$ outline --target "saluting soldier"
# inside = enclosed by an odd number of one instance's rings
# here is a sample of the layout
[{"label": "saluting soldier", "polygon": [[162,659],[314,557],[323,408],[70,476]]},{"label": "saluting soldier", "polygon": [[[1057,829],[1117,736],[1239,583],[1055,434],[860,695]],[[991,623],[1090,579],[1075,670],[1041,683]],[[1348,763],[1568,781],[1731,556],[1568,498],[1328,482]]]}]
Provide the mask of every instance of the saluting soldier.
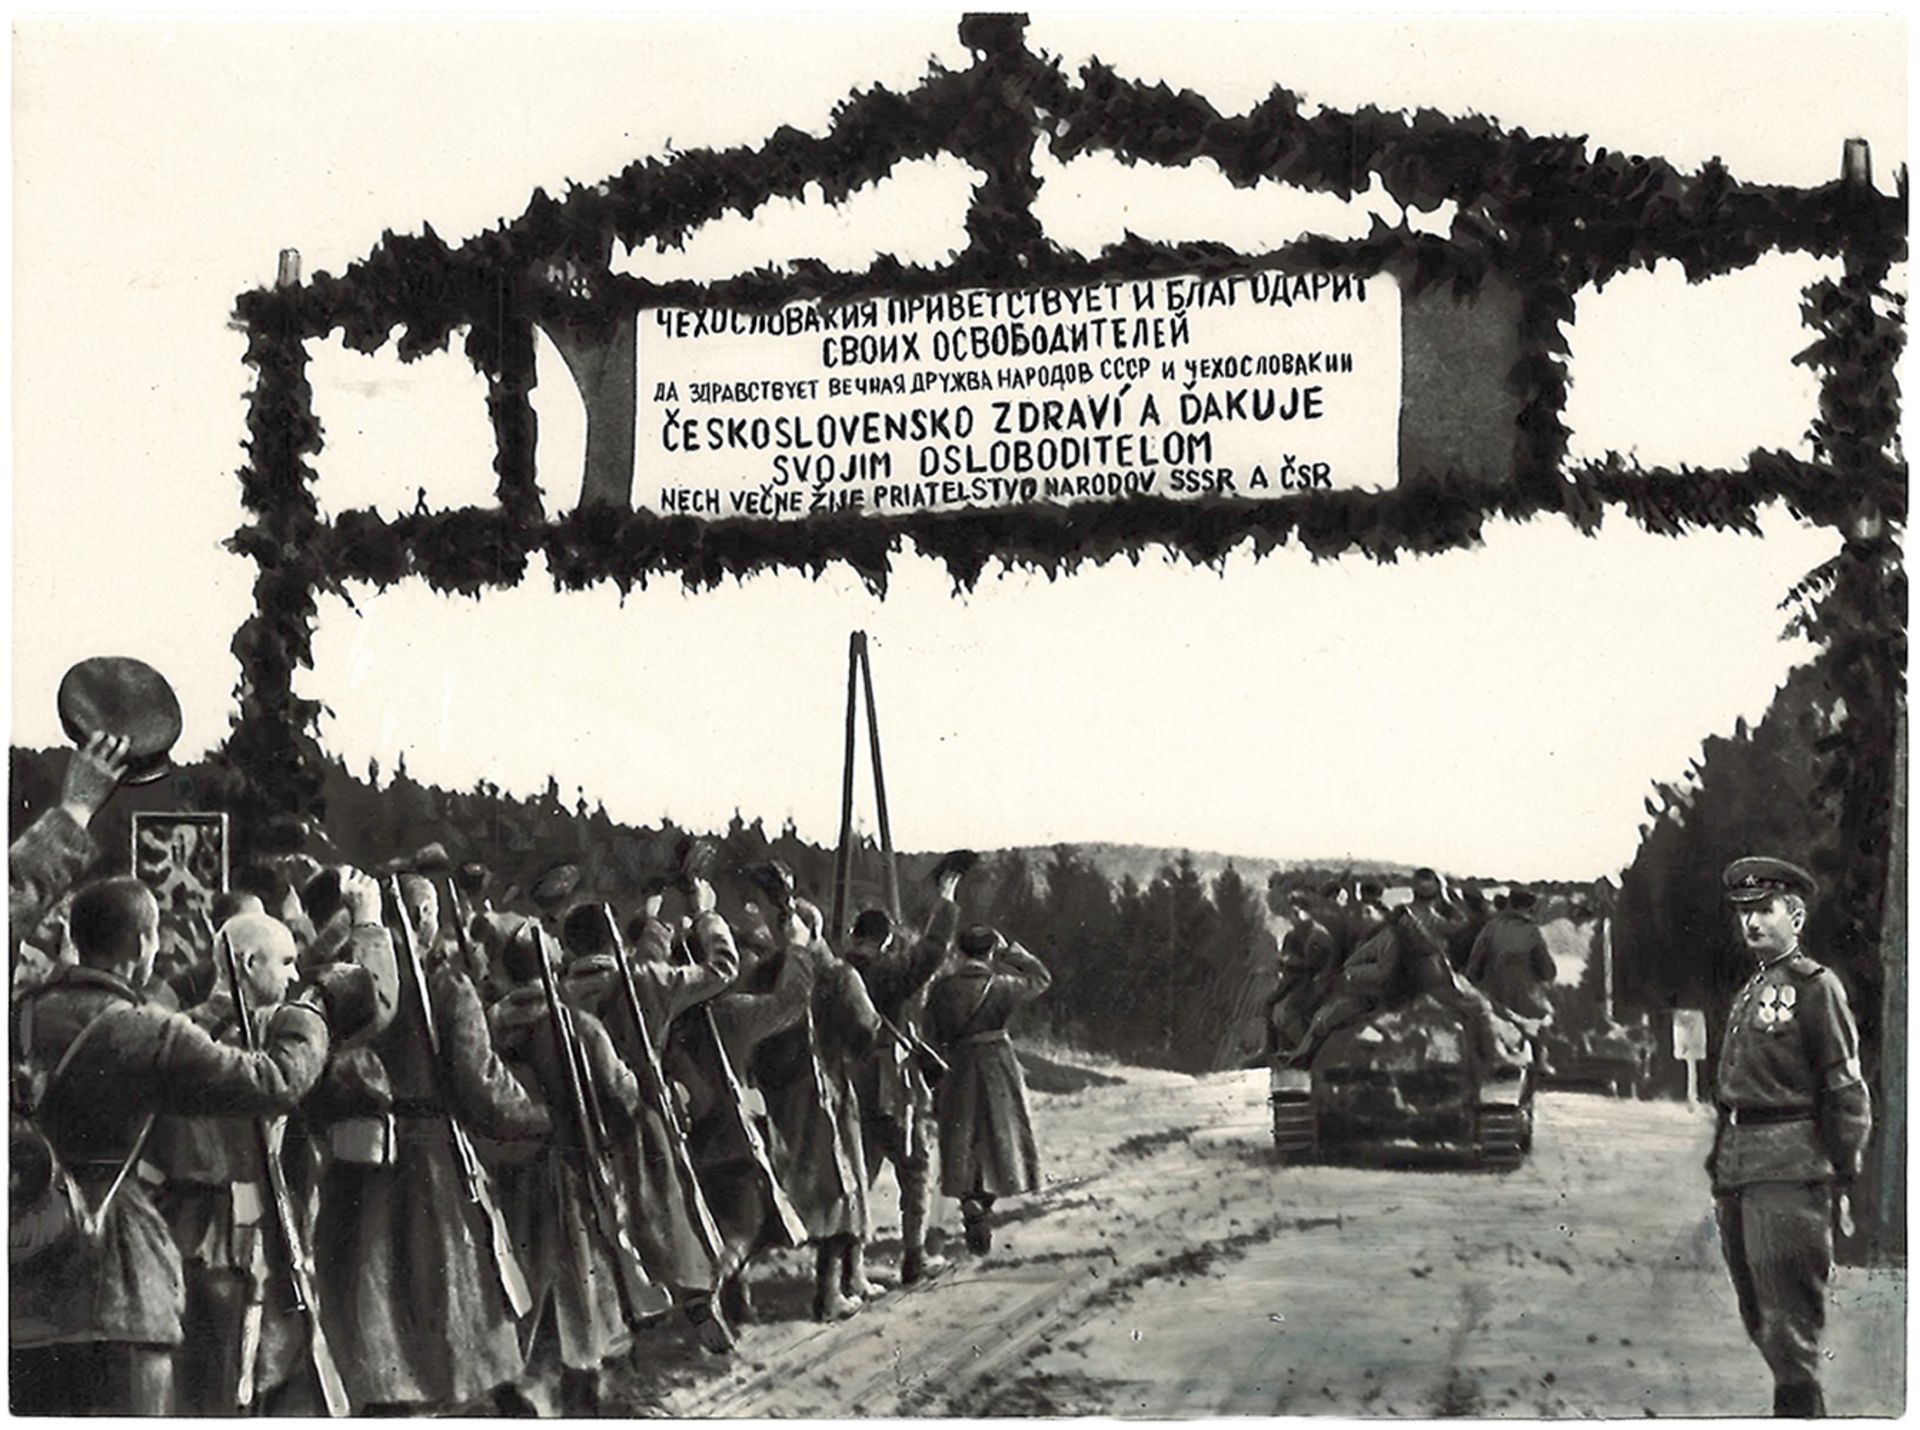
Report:
[{"label": "saluting soldier", "polygon": [[[763,1041],[754,1058],[755,1076],[764,1089],[779,1148],[778,1161],[786,1188],[816,1247],[815,1318],[823,1320],[841,1319],[856,1313],[863,1302],[853,1281],[855,1243],[866,1239],[870,1226],[858,1096],[851,1077],[853,1064],[868,1053],[879,1030],[879,1018],[858,975],[824,941],[820,911],[808,901],[794,899],[785,912],[786,960],[803,960],[811,966],[812,986],[807,1014],[792,1028]],[[790,899],[791,874],[781,872]]]},{"label": "saluting soldier", "polygon": [[936,1096],[943,1193],[960,1199],[966,1246],[978,1255],[992,1249],[991,1210],[997,1197],[1038,1191],[1040,1184],[1039,1162],[1023,1077],[1006,1025],[1016,1009],[1047,991],[1052,975],[1040,960],[987,925],[972,925],[958,935],[960,963],[933,983],[927,998],[927,1029],[950,1063]]},{"label": "saluting soldier", "polygon": [[[899,1279],[913,1285],[943,1262],[928,1257],[925,1247],[931,1188],[929,1184],[933,1130],[933,1094],[923,1066],[918,1029],[921,995],[950,953],[960,917],[955,895],[963,873],[977,861],[971,851],[953,851],[936,865],[937,900],[924,935],[903,949],[889,914],[879,909],[864,910],[855,920],[845,960],[859,975],[883,1024],[873,1055],[855,1064],[854,1075],[862,1119],[863,1150],[870,1177],[877,1176],[883,1159],[893,1165],[900,1192],[903,1249]],[[862,1246],[849,1279],[857,1291],[869,1284]]]},{"label": "saluting soldier", "polygon": [[1871,1128],[1869,1098],[1860,1063],[1857,1033],[1844,988],[1835,974],[1801,949],[1800,934],[1817,884],[1804,868],[1774,857],[1745,857],[1729,865],[1722,876],[1725,896],[1735,910],[1741,941],[1759,966],[1733,1000],[1720,1053],[1716,1093],[1722,1116],[1710,1164],[1722,1245],[1745,1327],[1775,1376],[1774,1414],[1798,1418],[1825,1415],[1818,1374],[1831,1271],[1833,1197],[1857,1176]]},{"label": "saluting soldier", "polygon": [[96,1235],[80,1231],[58,1238],[29,1263],[13,1265],[10,1281],[11,1396],[17,1413],[96,1411],[162,1415],[171,1409],[172,1355],[183,1339],[184,1287],[180,1251],[143,1182],[131,1173],[159,1116],[284,1113],[294,1106],[320,1075],[330,1041],[323,995],[312,989],[284,1002],[262,1021],[258,1052],[221,1044],[188,1017],[157,1006],[142,995],[160,945],[158,906],[150,890],[133,878],[115,878],[83,888],[74,900],[70,929],[80,963],[64,966],[23,1002],[16,1030],[18,1047],[37,1087],[36,1125],[82,1193],[87,1214],[100,1220]]},{"label": "saluting soldier", "polygon": [[[671,1029],[670,1059],[689,1092],[688,1123],[690,1149],[724,1247],[716,1273],[720,1308],[727,1322],[736,1327],[754,1319],[747,1272],[753,1257],[768,1245],[780,1244],[773,1197],[747,1136],[749,1123],[766,1151],[776,1145],[763,1094],[754,1080],[755,1053],[763,1042],[802,1023],[809,1011],[815,972],[807,958],[781,956],[777,939],[751,903],[736,939],[741,971],[731,986],[704,1006],[712,1014],[712,1037],[694,1020],[682,1020]],[[742,1104],[732,1108],[722,1056],[740,1086]]]},{"label": "saluting soldier", "polygon": [[[625,954],[645,1027],[637,1027],[624,990],[609,931],[606,905],[578,905],[564,921],[564,943],[572,959],[565,974],[568,999],[600,1018],[629,1068],[639,1072],[651,1046],[654,1057],[663,1055],[671,1026],[682,1014],[725,991],[739,973],[739,958],[730,928],[715,909],[715,892],[703,878],[686,881],[694,918],[683,940],[655,916],[645,918]],[[633,1236],[650,1277],[671,1288],[710,1350],[730,1350],[733,1337],[714,1304],[717,1269],[696,1225],[693,1198],[701,1193],[684,1180],[673,1143],[677,1135],[664,1110],[645,1099],[635,1112],[631,1134],[616,1139],[615,1164],[634,1214]],[[683,963],[672,957],[676,942],[691,956]]]},{"label": "saluting soldier", "polygon": [[[357,1411],[458,1405],[493,1391],[499,1408],[522,1412],[526,1402],[510,1386],[523,1364],[515,1323],[481,1218],[469,1204],[450,1118],[477,1134],[503,1141],[541,1138],[551,1128],[545,1107],[516,1080],[494,1051],[479,995],[465,973],[448,960],[427,961],[437,941],[437,903],[429,881],[404,876],[407,928],[426,973],[428,1005],[405,957],[397,1009],[387,1029],[369,1044],[390,1090],[395,1135],[389,1152],[356,1162],[335,1156],[323,1182],[315,1253],[327,1332]],[[439,1056],[430,1047],[425,1019],[429,1005],[437,1032]]]},{"label": "saluting soldier", "polygon": [[[580,1125],[569,1084],[570,1050],[563,1049],[540,974],[545,952],[532,924],[523,927],[506,947],[504,971],[516,986],[489,1011],[490,1025],[502,1059],[539,1093],[555,1126],[540,1154],[524,1164],[502,1168],[499,1187],[535,1298],[527,1342],[535,1347],[550,1307],[561,1362],[560,1405],[563,1416],[592,1415],[599,1409],[599,1366],[629,1341],[614,1258],[628,1253],[596,1218],[588,1185],[588,1131]],[[573,1068],[590,1113],[598,1109],[611,1136],[628,1129],[641,1100],[638,1085],[599,1018],[576,1008],[569,1017],[586,1066]]]}]

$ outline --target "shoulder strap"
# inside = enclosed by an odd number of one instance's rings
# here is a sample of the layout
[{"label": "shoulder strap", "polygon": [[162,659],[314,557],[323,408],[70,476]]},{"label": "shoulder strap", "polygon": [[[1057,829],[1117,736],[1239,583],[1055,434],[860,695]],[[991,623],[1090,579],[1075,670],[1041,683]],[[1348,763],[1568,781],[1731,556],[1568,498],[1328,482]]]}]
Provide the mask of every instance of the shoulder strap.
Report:
[{"label": "shoulder strap", "polygon": [[[110,1004],[87,1022],[64,1051],[51,1070],[34,1101],[33,1111],[37,1112],[61,1081],[79,1053],[101,1027],[114,1006]],[[34,1005],[31,1001],[23,1009],[21,1019],[23,1058],[30,1063],[32,1056],[31,1039],[32,1021],[31,1012]]]},{"label": "shoulder strap", "polygon": [[984,980],[978,997],[962,1023],[960,1036],[966,1036],[978,1031],[973,1025],[984,1008],[997,976],[996,972],[989,964],[987,976]]},{"label": "shoulder strap", "polygon": [[[89,1206],[82,1188],[61,1162],[49,1139],[41,1134],[54,1161],[57,1175],[65,1184],[70,1203],[78,1209],[80,1233],[90,1239],[99,1237],[112,1205],[140,1157],[157,1121],[157,1113],[146,1114],[131,1146],[98,1206]],[[36,1118],[83,1048],[103,1026],[116,1005],[110,1004],[87,1022],[64,1051],[33,1100],[29,1115]],[[30,1065],[34,999],[22,1006],[19,1023],[22,1043],[22,1059]]]}]

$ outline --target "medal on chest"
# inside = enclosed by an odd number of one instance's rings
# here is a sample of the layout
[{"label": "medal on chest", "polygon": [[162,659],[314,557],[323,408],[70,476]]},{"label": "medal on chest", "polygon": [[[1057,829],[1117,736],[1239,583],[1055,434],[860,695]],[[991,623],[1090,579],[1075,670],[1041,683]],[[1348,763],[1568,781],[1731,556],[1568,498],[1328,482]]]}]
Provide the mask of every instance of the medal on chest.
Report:
[{"label": "medal on chest", "polygon": [[1770,984],[1759,993],[1754,1010],[1754,1023],[1761,1028],[1777,1030],[1791,1024],[1794,1017],[1797,1000],[1797,988],[1790,984]]}]

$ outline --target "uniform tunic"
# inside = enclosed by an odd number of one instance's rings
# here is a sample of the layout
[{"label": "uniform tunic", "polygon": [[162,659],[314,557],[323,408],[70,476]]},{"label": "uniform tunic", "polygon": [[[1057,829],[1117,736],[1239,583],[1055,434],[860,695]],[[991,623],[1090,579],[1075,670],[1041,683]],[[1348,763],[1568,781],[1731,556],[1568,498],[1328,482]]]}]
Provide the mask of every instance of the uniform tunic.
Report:
[{"label": "uniform tunic", "polygon": [[[226,1279],[261,1310],[260,1341],[251,1371],[257,1396],[280,1385],[295,1369],[307,1335],[301,1317],[294,1313],[285,1247],[273,1224],[274,1210],[259,1142],[259,1118],[226,1116],[160,1119],[144,1159],[161,1169],[167,1183],[154,1197],[170,1226],[185,1263],[189,1312],[176,1380],[183,1413],[238,1415],[242,1304],[235,1300],[207,1300],[209,1282]],[[217,1041],[234,1047],[242,1044],[231,995],[223,987],[187,1015]],[[276,1146],[287,1125],[283,1118],[272,1122]],[[296,1231],[304,1236],[305,1222],[296,1220]]]},{"label": "uniform tunic", "polygon": [[1722,1245],[1746,1329],[1772,1371],[1777,1391],[1817,1397],[1820,1348],[1831,1268],[1831,1183],[1856,1176],[1871,1129],[1870,1106],[1859,1060],[1857,1035],[1843,987],[1832,971],[1797,950],[1762,965],[1732,1002],[1719,1062],[1716,1097],[1724,1113],[1711,1162]]},{"label": "uniform tunic", "polygon": [[[95,1016],[104,1019],[52,1089],[36,1120],[60,1159],[96,1203],[128,1155],[148,1114],[236,1116],[285,1113],[317,1080],[329,1046],[324,1018],[308,1005],[285,1004],[262,1022],[260,1050],[252,1053],[219,1043],[186,1016],[155,1007],[117,975],[82,966],[66,966],[30,998],[28,1060],[48,1072]],[[14,1268],[10,1281],[10,1340],[15,1349],[100,1340],[172,1346],[181,1344],[184,1289],[181,1256],[167,1225],[138,1176],[128,1176],[114,1199],[97,1243],[77,1237],[28,1266]]]},{"label": "uniform tunic", "polygon": [[950,1062],[937,1094],[942,1192],[950,1197],[1009,1195],[1039,1190],[1039,1160],[1021,1070],[1006,1027],[1016,1008],[1046,992],[1052,976],[1042,962],[1015,944],[993,962],[969,957],[933,983],[927,1002],[928,1033]]},{"label": "uniform tunic", "polygon": [[1340,971],[1341,961],[1333,934],[1316,921],[1304,918],[1288,929],[1280,948],[1278,983],[1267,1001],[1264,1023],[1267,1057],[1271,1057],[1278,1048],[1295,1046],[1305,1034],[1315,1010],[1329,993]]},{"label": "uniform tunic", "polygon": [[[876,1153],[886,1149],[889,1160],[925,1159],[930,1151],[927,1133],[932,1110],[932,1091],[910,1044],[884,1025],[873,1056],[859,1061],[853,1072],[863,1118],[869,1172],[877,1171]],[[846,961],[859,975],[878,1014],[902,1034],[919,1030],[921,994],[949,955],[958,925],[958,905],[944,898],[937,904],[924,935],[903,952],[892,949],[873,957],[850,951]]]}]

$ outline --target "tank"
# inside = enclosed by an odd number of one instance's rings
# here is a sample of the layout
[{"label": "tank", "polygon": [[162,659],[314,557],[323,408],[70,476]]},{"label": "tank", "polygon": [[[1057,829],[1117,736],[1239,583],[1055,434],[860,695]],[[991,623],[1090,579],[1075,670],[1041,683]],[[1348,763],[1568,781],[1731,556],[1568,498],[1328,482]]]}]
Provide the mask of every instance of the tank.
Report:
[{"label": "tank", "polygon": [[1425,994],[1400,1007],[1378,1012],[1329,1036],[1309,1069],[1275,1064],[1269,1072],[1275,1155],[1284,1163],[1349,1160],[1411,1165],[1458,1160],[1502,1172],[1520,1166],[1532,1146],[1534,1083],[1532,1044],[1516,1024],[1494,1017],[1494,1056],[1477,1057],[1460,1014]]}]

